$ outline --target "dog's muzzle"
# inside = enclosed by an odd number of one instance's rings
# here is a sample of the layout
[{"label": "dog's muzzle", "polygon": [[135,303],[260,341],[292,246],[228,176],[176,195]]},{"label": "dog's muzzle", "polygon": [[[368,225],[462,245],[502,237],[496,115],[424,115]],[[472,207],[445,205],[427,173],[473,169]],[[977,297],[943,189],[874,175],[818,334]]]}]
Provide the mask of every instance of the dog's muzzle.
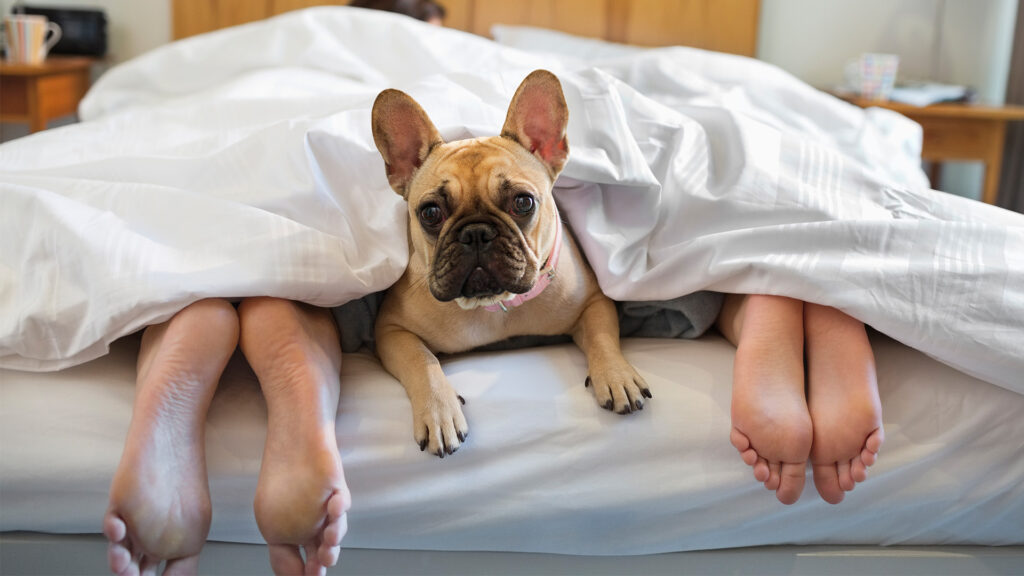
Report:
[{"label": "dog's muzzle", "polygon": [[470,265],[474,259],[476,264],[469,273],[464,282],[460,291],[460,297],[471,298],[494,295],[504,291],[492,273],[487,269],[493,256],[490,252],[493,242],[499,236],[493,225],[485,223],[471,223],[462,228],[458,235],[458,240],[464,251],[464,256]]},{"label": "dog's muzzle", "polygon": [[485,298],[506,293],[521,293],[529,290],[534,279],[527,271],[526,259],[522,248],[517,240],[501,233],[498,225],[490,222],[473,221],[450,233],[448,241],[444,242],[438,253],[429,287],[433,295],[440,301],[448,301],[457,298]]}]

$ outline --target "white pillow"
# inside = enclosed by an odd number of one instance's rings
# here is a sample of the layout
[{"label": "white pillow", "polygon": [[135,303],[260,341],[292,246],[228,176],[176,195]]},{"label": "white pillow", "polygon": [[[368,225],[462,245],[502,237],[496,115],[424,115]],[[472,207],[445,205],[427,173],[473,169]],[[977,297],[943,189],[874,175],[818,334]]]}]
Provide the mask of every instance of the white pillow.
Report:
[{"label": "white pillow", "polygon": [[548,29],[520,26],[511,26],[498,24],[491,27],[491,36],[500,44],[526,51],[552,53],[585,61],[602,60],[637,54],[649,49],[634,46],[614,43],[594,38],[582,37]]}]

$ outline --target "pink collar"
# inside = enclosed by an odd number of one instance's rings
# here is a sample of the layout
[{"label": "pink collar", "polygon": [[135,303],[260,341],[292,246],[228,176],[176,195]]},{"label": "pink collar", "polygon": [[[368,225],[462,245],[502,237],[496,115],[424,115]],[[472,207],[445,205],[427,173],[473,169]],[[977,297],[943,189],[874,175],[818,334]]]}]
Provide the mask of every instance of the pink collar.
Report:
[{"label": "pink collar", "polygon": [[555,215],[558,225],[555,236],[553,248],[544,266],[540,272],[540,276],[531,290],[523,294],[517,294],[511,299],[503,301],[484,307],[488,311],[494,312],[499,311],[509,312],[511,308],[517,307],[541,294],[554,278],[561,248],[563,226],[556,206]]}]

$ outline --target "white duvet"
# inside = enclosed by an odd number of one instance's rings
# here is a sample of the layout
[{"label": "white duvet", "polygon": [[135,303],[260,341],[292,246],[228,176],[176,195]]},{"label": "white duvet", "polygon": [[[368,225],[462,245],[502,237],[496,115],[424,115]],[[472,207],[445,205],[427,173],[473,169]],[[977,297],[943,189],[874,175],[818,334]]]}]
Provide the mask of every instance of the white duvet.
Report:
[{"label": "white duvet", "polygon": [[492,135],[500,128],[511,93],[530,70],[547,67],[560,77],[569,104],[571,157],[555,193],[608,295],[623,300],[665,299],[698,290],[781,294],[838,307],[890,336],[981,379],[1024,394],[1024,216],[927,189],[919,164],[920,127],[895,114],[849,106],[755,60],[689,49],[635,50],[528,30],[499,30],[502,40],[543,50],[524,51],[460,32],[431,27],[404,17],[345,8],[318,8],[177,42],[121,65],[102,76],[80,106],[83,122],[0,145],[0,367],[55,370],[104,355],[114,339],[169,316],[195,298],[268,294],[331,306],[391,285],[407,260],[403,201],[389,189],[369,128],[369,109],[377,92],[390,86],[405,90],[422,104],[447,139]]}]

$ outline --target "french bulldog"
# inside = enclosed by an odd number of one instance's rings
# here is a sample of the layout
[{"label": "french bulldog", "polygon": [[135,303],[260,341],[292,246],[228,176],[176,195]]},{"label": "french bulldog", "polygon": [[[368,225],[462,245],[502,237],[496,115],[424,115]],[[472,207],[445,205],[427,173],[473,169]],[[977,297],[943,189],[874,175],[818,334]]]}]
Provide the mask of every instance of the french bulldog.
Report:
[{"label": "french bulldog", "polygon": [[375,143],[384,160],[389,184],[408,204],[410,260],[403,276],[386,292],[375,323],[376,347],[383,366],[404,385],[412,405],[414,437],[420,448],[442,457],[454,453],[467,438],[468,426],[460,405],[465,403],[446,379],[436,354],[461,352],[522,335],[570,335],[586,355],[589,373],[584,384],[592,387],[599,405],[624,415],[640,409],[652,395],[645,381],[620,353],[618,316],[613,302],[604,295],[571,234],[565,231],[551,190],[568,158],[567,126],[568,110],[559,80],[549,71],[536,70],[523,81],[513,97],[500,135],[445,143],[421,106],[404,92],[388,88],[377,96],[372,111],[372,130]]}]

